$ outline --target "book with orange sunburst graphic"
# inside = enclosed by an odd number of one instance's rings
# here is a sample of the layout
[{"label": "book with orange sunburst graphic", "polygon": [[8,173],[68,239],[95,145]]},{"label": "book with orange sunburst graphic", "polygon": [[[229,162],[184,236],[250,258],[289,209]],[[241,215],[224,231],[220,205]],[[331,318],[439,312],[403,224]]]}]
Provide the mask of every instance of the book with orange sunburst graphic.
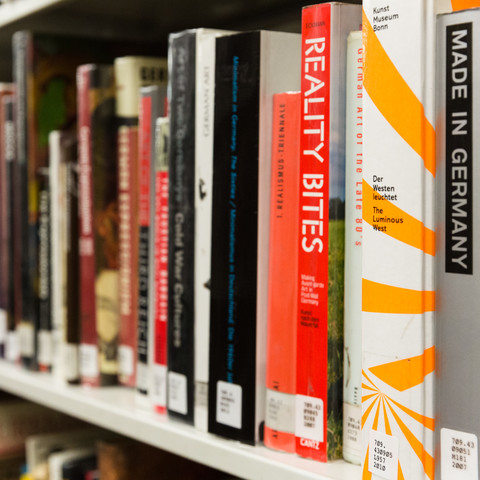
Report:
[{"label": "book with orange sunburst graphic", "polygon": [[376,0],[365,0],[364,5],[364,143],[363,210],[362,321],[363,325],[362,368],[362,479],[415,480],[434,479],[434,433],[433,382],[435,359],[433,335],[433,315],[435,299],[433,283],[433,266],[435,250],[435,239],[433,215],[433,189],[435,168],[433,102],[429,89],[433,80],[433,66],[429,59],[432,49],[434,18],[434,2],[413,0],[384,2]]},{"label": "book with orange sunburst graphic", "polygon": [[364,82],[364,144],[363,211],[364,229],[362,286],[363,354],[363,396],[362,401],[363,479],[433,479],[435,471],[434,452],[434,382],[435,366],[434,325],[435,295],[433,277],[433,267],[435,256],[435,227],[433,194],[435,179],[435,140],[434,117],[435,13],[473,6],[472,1],[422,0],[391,1],[365,0],[364,5],[364,39],[365,59]]}]

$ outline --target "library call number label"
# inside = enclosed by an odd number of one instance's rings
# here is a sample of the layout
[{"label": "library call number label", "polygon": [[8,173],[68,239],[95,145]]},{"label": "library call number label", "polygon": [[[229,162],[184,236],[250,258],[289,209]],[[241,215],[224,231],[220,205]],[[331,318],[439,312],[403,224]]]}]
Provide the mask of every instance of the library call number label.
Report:
[{"label": "library call number label", "polygon": [[441,480],[478,480],[478,440],[476,435],[444,428],[441,429]]},{"label": "library call number label", "polygon": [[398,476],[398,438],[375,430],[370,430],[369,447],[369,460],[368,458],[369,471],[373,474],[388,480],[397,480]]}]

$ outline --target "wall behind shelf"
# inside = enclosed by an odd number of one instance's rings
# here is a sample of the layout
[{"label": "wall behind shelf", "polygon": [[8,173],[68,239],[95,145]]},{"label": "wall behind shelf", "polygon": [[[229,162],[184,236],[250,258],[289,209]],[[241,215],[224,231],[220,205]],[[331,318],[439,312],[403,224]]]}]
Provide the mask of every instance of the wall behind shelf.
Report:
[{"label": "wall behind shelf", "polygon": [[[203,27],[224,28],[233,30],[266,29],[300,32],[301,7],[312,2],[293,0],[177,0],[173,3],[165,0],[115,0],[45,0],[45,7],[38,11],[26,12],[22,17],[12,21],[2,22],[2,9],[10,8],[10,5],[0,6],[0,81],[11,81],[11,38],[14,32],[21,29],[30,29],[34,31],[73,35],[81,35],[126,40],[131,39],[158,43],[159,54],[166,52],[168,33],[189,28]],[[16,0],[33,5],[40,0]],[[361,4],[361,0],[349,0],[349,3]]]}]

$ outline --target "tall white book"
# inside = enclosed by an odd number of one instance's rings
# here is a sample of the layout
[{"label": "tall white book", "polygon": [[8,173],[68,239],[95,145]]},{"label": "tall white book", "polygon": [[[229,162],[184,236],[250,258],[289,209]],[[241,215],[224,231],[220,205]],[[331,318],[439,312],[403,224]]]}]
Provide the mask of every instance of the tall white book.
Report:
[{"label": "tall white book", "polygon": [[194,424],[200,431],[208,431],[208,385],[210,329],[210,290],[212,203],[213,161],[213,140],[215,72],[215,46],[216,38],[233,32],[208,29],[199,29],[196,33],[196,55],[195,116],[195,194],[194,293],[194,313],[195,317],[194,336],[195,351],[194,355],[195,369]]},{"label": "tall white book", "polygon": [[435,131],[434,127],[435,79],[435,14],[450,11],[473,3],[462,1],[409,0],[386,3],[376,0],[366,0],[364,4],[365,71],[364,84],[364,149],[363,214],[364,226],[362,290],[363,302],[363,390],[362,394],[363,424],[363,478],[383,478],[434,479],[434,386],[435,364],[434,326],[435,293],[434,288],[435,233],[434,196],[435,172]]}]

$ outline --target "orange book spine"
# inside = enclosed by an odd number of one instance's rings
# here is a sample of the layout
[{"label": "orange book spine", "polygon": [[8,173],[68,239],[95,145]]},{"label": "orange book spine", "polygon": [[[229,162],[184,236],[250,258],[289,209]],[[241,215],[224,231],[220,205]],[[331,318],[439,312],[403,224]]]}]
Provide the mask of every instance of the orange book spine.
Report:
[{"label": "orange book spine", "polygon": [[267,355],[266,388],[266,416],[264,438],[264,444],[270,448],[295,453],[295,417],[294,413],[296,386],[296,330],[298,253],[299,177],[300,92],[289,92],[274,95],[273,104],[272,164],[271,181],[270,242]]}]

